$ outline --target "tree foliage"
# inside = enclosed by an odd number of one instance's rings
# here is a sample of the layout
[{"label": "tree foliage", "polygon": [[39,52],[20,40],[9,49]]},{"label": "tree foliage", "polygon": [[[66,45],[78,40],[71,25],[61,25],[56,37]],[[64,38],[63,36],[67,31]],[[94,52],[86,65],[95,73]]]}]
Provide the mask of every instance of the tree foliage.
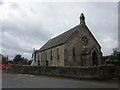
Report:
[{"label": "tree foliage", "polygon": [[110,57],[111,60],[113,61],[118,60],[116,61],[120,61],[120,50],[119,52],[118,48],[113,48],[113,52]]},{"label": "tree foliage", "polygon": [[30,63],[28,62],[29,60],[28,59],[23,57],[19,54],[17,54],[14,58],[13,60],[15,64],[17,64],[24,65]]},{"label": "tree foliage", "polygon": [[22,59],[21,55],[19,54],[18,54],[14,57],[13,61],[16,63],[19,63]]}]

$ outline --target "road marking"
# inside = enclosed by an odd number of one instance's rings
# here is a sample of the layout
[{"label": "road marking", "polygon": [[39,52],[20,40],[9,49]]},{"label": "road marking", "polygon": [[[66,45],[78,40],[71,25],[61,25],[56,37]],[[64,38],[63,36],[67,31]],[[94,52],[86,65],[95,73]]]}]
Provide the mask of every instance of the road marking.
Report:
[{"label": "road marking", "polygon": [[28,74],[25,74],[25,76],[28,76]]},{"label": "road marking", "polygon": [[29,76],[35,76],[35,75],[23,74],[16,74],[18,75]]},{"label": "road marking", "polygon": [[22,74],[16,74],[19,75],[24,75]]},{"label": "road marking", "polygon": [[31,76],[36,76],[34,75],[28,75]]}]

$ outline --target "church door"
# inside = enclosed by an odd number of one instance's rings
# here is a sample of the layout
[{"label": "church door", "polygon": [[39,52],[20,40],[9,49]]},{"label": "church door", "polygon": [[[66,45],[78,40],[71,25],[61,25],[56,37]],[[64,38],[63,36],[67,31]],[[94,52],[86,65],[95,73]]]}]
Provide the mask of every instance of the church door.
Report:
[{"label": "church door", "polygon": [[92,62],[93,66],[97,66],[98,64],[98,57],[95,51],[94,51],[92,55]]},{"label": "church door", "polygon": [[48,66],[48,60],[46,60],[46,66]]}]

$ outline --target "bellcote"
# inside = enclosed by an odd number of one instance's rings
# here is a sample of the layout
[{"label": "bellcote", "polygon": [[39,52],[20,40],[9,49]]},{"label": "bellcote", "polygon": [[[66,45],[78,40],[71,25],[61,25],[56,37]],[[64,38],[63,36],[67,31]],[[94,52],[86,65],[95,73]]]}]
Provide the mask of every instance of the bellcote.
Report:
[{"label": "bellcote", "polygon": [[83,13],[81,13],[80,18],[80,25],[85,25],[85,18]]}]

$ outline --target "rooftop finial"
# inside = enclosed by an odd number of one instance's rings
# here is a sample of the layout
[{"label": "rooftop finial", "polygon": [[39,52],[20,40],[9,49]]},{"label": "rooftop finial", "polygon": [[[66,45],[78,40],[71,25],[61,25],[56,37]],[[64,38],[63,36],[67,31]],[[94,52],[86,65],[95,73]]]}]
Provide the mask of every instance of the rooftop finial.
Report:
[{"label": "rooftop finial", "polygon": [[81,13],[80,18],[80,25],[84,25],[83,24],[85,25],[85,18],[83,13]]}]

